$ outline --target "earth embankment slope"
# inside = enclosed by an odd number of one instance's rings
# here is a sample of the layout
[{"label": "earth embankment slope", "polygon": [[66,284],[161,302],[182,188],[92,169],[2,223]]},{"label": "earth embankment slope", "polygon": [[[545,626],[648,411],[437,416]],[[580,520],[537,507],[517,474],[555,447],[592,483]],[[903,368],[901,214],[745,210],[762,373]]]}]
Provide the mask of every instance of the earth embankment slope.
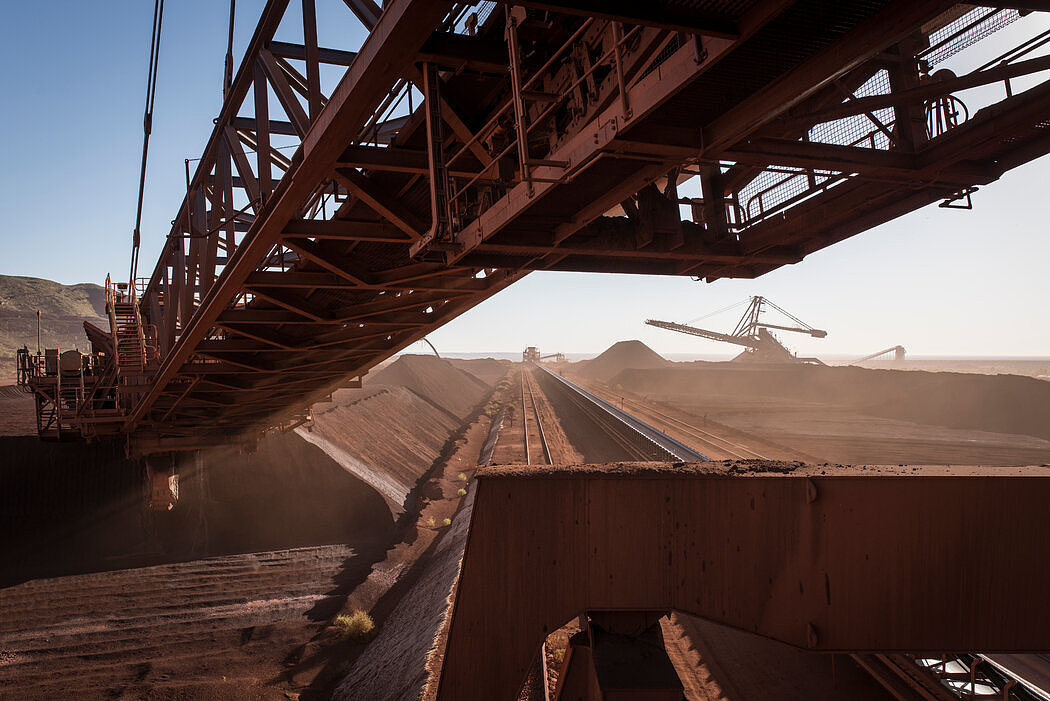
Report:
[{"label": "earth embankment slope", "polygon": [[424,691],[435,678],[440,662],[434,659],[439,642],[454,595],[454,590],[467,538],[474,494],[473,488],[464,499],[462,507],[445,531],[418,565],[422,570],[410,590],[401,597],[385,622],[376,639],[368,647],[336,689],[333,698],[337,701],[355,701],[359,699],[380,699],[392,701],[406,701],[433,697]]},{"label": "earth embankment slope", "polygon": [[341,390],[334,394],[331,402],[313,405],[313,426],[299,428],[296,432],[305,440],[318,446],[337,462],[382,494],[395,514],[407,508],[406,501],[419,481],[440,456],[450,437],[491,394],[491,384],[441,358],[406,354],[371,377],[363,389]]},{"label": "earth embankment slope", "polygon": [[426,401],[460,419],[466,418],[491,391],[491,384],[443,359],[432,356],[416,355],[402,355],[394,362],[372,376],[366,376],[366,386],[395,385],[405,387]]},{"label": "earth embankment slope", "polygon": [[314,405],[312,412],[314,420],[311,427],[295,429],[298,435],[323,450],[346,470],[364,481],[384,497],[393,511],[400,512],[417,481],[435,461],[449,436],[460,424],[456,419],[403,386],[371,385],[365,390],[341,390],[333,396],[333,402]]},{"label": "earth embankment slope", "polygon": [[87,445],[42,443],[34,436],[0,438],[0,448],[12,461],[0,463],[0,549],[5,555],[0,584],[0,697],[35,699],[154,698],[237,699],[285,697],[274,685],[285,671],[288,652],[318,632],[344,596],[343,588],[364,576],[383,555],[396,527],[386,503],[376,492],[294,433],[266,437],[254,454],[217,451],[203,457],[204,470],[191,463],[180,470],[180,503],[171,513],[151,514],[145,510],[142,466],[124,459],[122,447],[114,443]]},{"label": "earth embankment slope", "polygon": [[[35,415],[35,401],[32,394],[24,391],[16,385],[2,385],[0,389],[0,436],[35,436],[37,431]],[[13,365],[10,372],[14,374]]]},{"label": "earth embankment slope", "polygon": [[916,371],[871,370],[862,368],[781,365],[762,368],[743,368],[728,364],[697,364],[691,366],[658,370],[626,369],[609,380],[629,391],[650,393],[668,397],[690,397],[693,401],[714,400],[731,397],[737,400],[771,400],[845,408],[872,416],[950,428],[1021,434],[1050,439],[1050,384],[1031,378],[1012,375],[986,375]]},{"label": "earth embankment slope", "polygon": [[617,342],[595,358],[587,361],[582,361],[573,367],[572,372],[587,378],[606,382],[625,369],[660,369],[672,367],[672,363],[661,356],[637,339]]}]

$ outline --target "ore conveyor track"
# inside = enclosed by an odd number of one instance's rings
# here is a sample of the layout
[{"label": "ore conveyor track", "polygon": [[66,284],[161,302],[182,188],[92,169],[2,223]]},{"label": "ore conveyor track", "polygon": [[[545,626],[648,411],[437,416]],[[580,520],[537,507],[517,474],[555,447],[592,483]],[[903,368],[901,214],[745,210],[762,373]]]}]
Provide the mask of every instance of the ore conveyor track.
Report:
[{"label": "ore conveyor track", "polygon": [[707,461],[709,458],[665,434],[647,423],[539,364],[531,364],[523,368],[523,377],[530,375],[533,369],[542,373],[541,377],[550,378],[554,381],[547,383],[548,388],[553,388],[602,429],[607,438],[621,448],[629,459],[642,461],[683,462]]}]

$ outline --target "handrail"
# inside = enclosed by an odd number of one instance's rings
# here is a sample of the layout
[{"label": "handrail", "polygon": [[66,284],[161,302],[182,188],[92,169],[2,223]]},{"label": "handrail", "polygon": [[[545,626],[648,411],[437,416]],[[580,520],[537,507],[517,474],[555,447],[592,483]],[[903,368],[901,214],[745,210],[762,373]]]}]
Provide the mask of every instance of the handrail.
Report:
[{"label": "handrail", "polygon": [[135,291],[134,285],[132,285],[131,294],[131,302],[134,312],[136,328],[139,346],[140,368],[145,368],[147,356],[146,351],[146,343],[140,310]]},{"label": "handrail", "polygon": [[[613,66],[620,60],[623,47],[641,30],[641,26],[636,26],[620,38],[585,70],[570,84],[561,90],[561,94],[537,116],[525,124],[514,123],[515,139],[508,139],[508,143],[499,153],[492,156],[492,160],[455,192],[451,196],[451,201],[456,202],[475,184],[497,165],[500,160],[517,148],[519,138],[516,133],[524,127],[525,134],[532,132],[536,126],[544,122],[557,109],[560,104],[571,96],[574,90],[592,76],[598,67],[608,62]],[[500,118],[513,110],[514,102],[509,97],[505,103],[457,152],[447,159],[446,165],[450,165],[462,156],[479,140],[498,125]],[[594,23],[593,18],[588,18],[576,31],[547,61],[541,68],[533,72],[532,76],[521,84],[519,92],[524,92],[530,89],[534,82]],[[530,179],[527,173],[529,163],[519,163],[521,181],[525,181]],[[607,21],[601,26],[606,27],[612,25],[611,21]],[[625,90],[627,85],[621,85],[619,90]]]},{"label": "handrail", "polygon": [[107,274],[105,286],[105,302],[107,315],[110,322],[110,330],[113,341],[114,359],[115,363],[119,362],[118,351],[119,345],[119,341],[117,333],[117,324],[115,314],[115,297],[113,290],[111,278],[111,274]]},{"label": "handrail", "polygon": [[115,357],[112,362],[108,364],[104,372],[93,386],[89,394],[86,390],[83,401],[76,414],[76,418],[80,418],[85,408],[90,408],[89,415],[95,416],[95,403],[98,401],[104,401],[105,397],[101,398],[95,398],[100,389],[106,389],[115,388],[116,384],[116,376],[118,369]]},{"label": "handrail", "polygon": [[[845,174],[829,170],[819,175],[826,180],[818,186],[810,187],[797,195],[786,199],[766,209],[761,198],[784,186],[795,178],[817,176],[817,171],[823,169],[807,168],[795,170],[775,170],[767,167],[763,172],[780,172],[787,175],[753,194],[741,208],[743,216],[740,223],[741,227],[749,226],[776,212],[795,204],[798,200],[827,189],[845,178]],[[872,150],[878,150],[875,144],[875,137],[886,132],[883,128],[877,126],[866,134],[846,145],[852,147],[858,147],[867,140]],[[883,125],[887,130],[896,125],[896,119]],[[758,214],[752,214],[752,206],[757,198]]]}]

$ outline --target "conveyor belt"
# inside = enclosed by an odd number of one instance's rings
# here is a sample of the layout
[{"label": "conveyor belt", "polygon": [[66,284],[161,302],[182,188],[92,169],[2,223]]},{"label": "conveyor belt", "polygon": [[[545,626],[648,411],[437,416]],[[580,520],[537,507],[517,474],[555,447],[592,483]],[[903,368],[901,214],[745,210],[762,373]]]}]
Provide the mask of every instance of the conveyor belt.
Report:
[{"label": "conveyor belt", "polygon": [[624,424],[628,428],[632,430],[670,455],[673,459],[687,462],[708,461],[708,457],[691,449],[685,445],[621,409],[570,381],[540,365],[536,363],[535,367],[545,372],[570,390],[581,396]]}]

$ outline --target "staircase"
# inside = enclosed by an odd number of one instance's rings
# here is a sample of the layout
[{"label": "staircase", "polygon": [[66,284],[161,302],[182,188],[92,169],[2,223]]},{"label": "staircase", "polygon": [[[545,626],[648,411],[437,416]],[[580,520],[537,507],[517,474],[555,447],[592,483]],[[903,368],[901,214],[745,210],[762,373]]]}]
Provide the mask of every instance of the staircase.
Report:
[{"label": "staircase", "polygon": [[147,366],[155,349],[147,344],[134,288],[125,293],[123,285],[113,285],[107,276],[107,308],[116,357],[114,367],[115,372],[117,408],[126,413],[147,387]]},{"label": "staircase", "polygon": [[146,363],[144,336],[136,305],[130,301],[115,301],[112,306],[111,323],[115,342],[117,365],[120,370],[142,371]]}]

